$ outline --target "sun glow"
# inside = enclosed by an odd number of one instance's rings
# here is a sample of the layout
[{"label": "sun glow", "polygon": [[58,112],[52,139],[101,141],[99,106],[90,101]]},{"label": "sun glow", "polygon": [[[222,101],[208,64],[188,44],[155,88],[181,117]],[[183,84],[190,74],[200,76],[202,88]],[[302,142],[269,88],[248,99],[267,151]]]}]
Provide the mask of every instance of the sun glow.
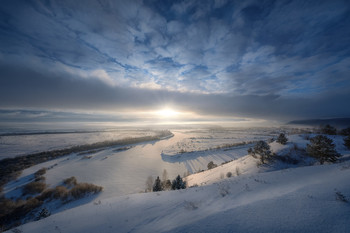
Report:
[{"label": "sun glow", "polygon": [[163,109],[155,112],[157,116],[158,115],[160,117],[165,118],[169,118],[176,117],[181,113],[179,112],[178,112],[169,108],[165,108],[167,109]]}]

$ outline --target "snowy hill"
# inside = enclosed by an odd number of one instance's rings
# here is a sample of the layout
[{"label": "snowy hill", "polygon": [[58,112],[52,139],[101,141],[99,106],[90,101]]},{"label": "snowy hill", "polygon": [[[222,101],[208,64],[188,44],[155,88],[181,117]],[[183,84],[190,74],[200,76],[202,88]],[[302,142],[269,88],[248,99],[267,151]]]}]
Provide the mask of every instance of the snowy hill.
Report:
[{"label": "snowy hill", "polygon": [[[348,227],[350,220],[350,187],[348,183],[350,179],[350,154],[343,144],[341,136],[328,136],[334,140],[338,152],[342,154],[342,162],[334,164],[318,165],[315,160],[303,155],[302,151],[308,142],[308,137],[314,135],[290,135],[288,143],[284,145],[274,142],[270,143],[271,150],[278,156],[288,156],[298,161],[297,165],[285,163],[278,160],[271,164],[260,165],[258,159],[248,155],[244,155],[240,148],[232,150],[215,150],[215,153],[210,152],[192,152],[188,154],[187,161],[195,161],[199,159],[207,162],[214,158],[215,163],[224,161],[215,168],[190,175],[186,179],[188,186],[194,186],[185,190],[121,195],[117,189],[113,192],[114,185],[106,178],[100,179],[98,183],[105,181],[106,190],[100,194],[67,204],[52,212],[52,215],[39,221],[31,222],[13,229],[18,232],[149,232],[349,232]],[[75,170],[80,180],[79,174],[90,174],[78,169],[82,161],[73,154],[69,156],[70,162],[63,158],[47,177],[51,184],[57,183],[61,177],[60,173]],[[94,161],[98,162],[114,149],[110,149],[103,152],[98,152],[84,164],[91,170],[96,165]],[[185,136],[182,134],[176,134],[171,140],[161,142],[155,147],[160,154],[163,143],[168,146]],[[41,164],[25,170],[22,176],[27,177],[45,164]],[[15,183],[11,182],[6,188],[8,195],[16,195]],[[186,153],[168,158],[180,162],[186,161]],[[87,180],[100,176],[96,169]],[[221,159],[231,153],[231,163]],[[147,153],[147,147],[141,145],[140,149]],[[21,178],[17,183],[26,181]],[[226,174],[231,171],[231,178]],[[58,161],[51,161],[47,164]]]},{"label": "snowy hill", "polygon": [[350,162],[339,164],[305,167],[262,173],[242,175],[238,177],[234,177],[206,186],[190,188],[186,190],[128,195],[114,198],[101,199],[97,196],[94,202],[61,212],[39,221],[26,224],[17,228],[22,232],[65,232],[157,232],[349,232],[350,212],[350,204],[346,201],[350,200],[350,188],[348,184],[350,177]]},{"label": "snowy hill", "polygon": [[[5,197],[16,198],[22,196],[20,187],[32,180],[34,172],[43,167],[47,167],[46,182],[51,188],[61,184],[64,177],[75,176],[82,182],[92,182],[105,187],[102,193],[64,204],[58,202],[46,203],[42,206],[50,210],[52,216],[11,229],[18,232],[157,232],[348,232],[350,202],[350,187],[348,183],[350,176],[350,152],[344,145],[342,136],[330,136],[342,158],[339,163],[320,165],[315,159],[305,155],[305,149],[310,137],[316,135],[288,135],[289,140],[284,146],[274,141],[269,144],[276,159],[270,164],[261,164],[259,159],[247,154],[247,148],[253,144],[246,144],[230,147],[218,147],[220,138],[228,138],[227,133],[210,141],[202,133],[195,135],[178,130],[172,138],[149,143],[141,143],[121,150],[117,147],[107,148],[101,151],[80,155],[74,153],[70,155],[25,169],[17,180],[9,183],[4,187]],[[162,168],[167,167],[171,179],[178,172],[189,170],[198,171],[205,167],[210,160],[219,165],[215,168],[191,174],[185,178],[189,188],[185,190],[148,193],[137,193],[144,189],[145,178],[149,175],[157,176],[161,174]],[[181,147],[192,148],[190,152],[177,154]],[[257,136],[244,136],[245,142],[253,139]],[[143,169],[138,165],[139,161],[143,161]],[[175,151],[168,155],[163,153],[171,150]],[[288,162],[277,158],[288,158]],[[216,149],[201,150],[205,147]]]}]

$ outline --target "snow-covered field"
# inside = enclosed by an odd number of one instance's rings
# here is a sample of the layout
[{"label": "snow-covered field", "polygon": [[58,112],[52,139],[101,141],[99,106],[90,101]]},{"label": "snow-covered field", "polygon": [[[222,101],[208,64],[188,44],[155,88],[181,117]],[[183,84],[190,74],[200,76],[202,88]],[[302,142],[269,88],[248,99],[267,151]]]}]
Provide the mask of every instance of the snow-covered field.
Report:
[{"label": "snow-covered field", "polygon": [[[211,147],[228,143],[229,139],[224,140],[220,142],[221,138],[231,138],[231,141],[238,142],[256,140],[257,137],[262,138],[272,137],[271,135],[263,136],[267,129],[262,129],[260,134],[258,130],[254,130],[252,134],[242,134],[242,129],[237,132],[226,130],[223,132],[203,129],[195,131],[183,130],[173,130],[174,136],[170,138],[150,143],[141,143],[134,145],[128,150],[118,150],[119,147],[114,147],[83,155],[73,154],[43,163],[24,170],[22,174],[16,182],[12,182],[5,186],[4,190],[6,197],[16,197],[18,193],[17,187],[19,182],[25,183],[30,181],[22,181],[41,168],[45,167],[50,168],[45,176],[46,182],[50,187],[54,187],[60,184],[64,178],[75,176],[79,181],[97,184],[104,187],[103,196],[108,197],[141,192],[145,190],[145,183],[148,176],[156,177],[161,175],[165,168],[172,180],[177,174],[192,173],[207,169],[207,164],[212,161],[218,164],[236,159],[246,155],[247,150],[250,145],[239,146],[220,150],[213,150],[198,152],[182,153],[175,156],[164,154],[164,150],[172,148],[180,142],[185,142],[195,150],[201,150],[204,146]],[[210,134],[217,135],[217,138],[212,136],[212,141],[208,140]],[[197,138],[195,143],[191,143],[193,137]],[[238,134],[243,135],[239,141]]]},{"label": "snow-covered field", "polygon": [[100,131],[76,132],[69,131],[68,132],[50,133],[37,133],[29,134],[31,133],[19,134],[8,134],[0,135],[0,159],[21,155],[35,153],[44,151],[60,149],[78,145],[87,144],[98,142],[122,139],[128,137],[133,137],[154,136],[157,132],[149,130],[142,130],[118,129],[120,130]]},{"label": "snow-covered field", "polygon": [[222,129],[212,129],[182,130],[181,133],[187,135],[177,142],[163,149],[163,154],[168,155],[176,155],[185,153],[190,152],[194,152],[210,150],[222,145],[235,144],[260,140],[265,140],[272,137],[276,135],[276,131],[272,129],[268,129],[260,128],[259,129],[253,128],[239,129],[241,128],[229,129]]},{"label": "snow-covered field", "polygon": [[[270,143],[271,150],[279,155],[288,155],[292,158],[300,160],[300,164],[286,164],[280,161],[267,165],[259,165],[259,160],[246,153],[251,144],[215,149],[220,145],[260,140],[267,140],[277,135],[278,131],[265,129],[234,130],[204,129],[202,130],[172,130],[174,137],[156,141],[136,144],[125,150],[120,150],[116,147],[108,148],[84,155],[73,154],[25,169],[17,180],[9,183],[4,187],[5,197],[16,198],[21,195],[21,186],[29,182],[33,177],[33,173],[43,167],[49,168],[45,175],[47,185],[54,187],[61,184],[63,179],[74,176],[81,182],[93,183],[105,187],[102,193],[63,205],[44,204],[53,214],[47,218],[17,227],[18,232],[349,232],[350,212],[350,151],[345,148],[342,136],[327,136],[335,141],[337,152],[342,154],[342,163],[319,165],[314,160],[298,152],[309,143],[305,135],[288,135],[289,141],[285,146],[274,142]],[[173,179],[177,174],[194,173],[186,177],[188,186],[194,186],[185,190],[150,193],[138,193],[145,190],[145,182],[148,176],[160,176],[165,168],[168,172],[169,178]],[[212,161],[219,166],[207,171],[207,164]],[[231,177],[226,176],[230,171]]]}]

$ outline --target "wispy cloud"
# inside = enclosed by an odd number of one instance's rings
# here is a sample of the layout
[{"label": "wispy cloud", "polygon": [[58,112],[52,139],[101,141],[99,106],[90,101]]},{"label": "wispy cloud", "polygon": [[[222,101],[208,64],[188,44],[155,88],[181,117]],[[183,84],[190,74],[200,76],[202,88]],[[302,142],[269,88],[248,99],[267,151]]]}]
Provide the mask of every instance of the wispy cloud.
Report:
[{"label": "wispy cloud", "polygon": [[[316,4],[303,1],[173,1],[63,1],[15,1],[4,1],[0,7],[0,30],[1,94],[0,108],[26,108],[31,107],[56,108],[107,109],[111,108],[150,107],[159,102],[174,102],[181,107],[194,109],[200,113],[232,114],[262,117],[298,117],[350,115],[341,99],[349,95],[350,83],[349,74],[350,58],[350,10],[347,1],[320,1]],[[312,105],[331,99],[337,102],[316,111]]]}]

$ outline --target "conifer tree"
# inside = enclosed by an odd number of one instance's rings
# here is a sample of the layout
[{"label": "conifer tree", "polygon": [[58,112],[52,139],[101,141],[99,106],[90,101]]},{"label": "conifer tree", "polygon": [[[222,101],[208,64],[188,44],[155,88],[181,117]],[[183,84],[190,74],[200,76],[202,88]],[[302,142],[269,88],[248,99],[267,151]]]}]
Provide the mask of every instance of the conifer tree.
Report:
[{"label": "conifer tree", "polygon": [[286,144],[288,140],[284,133],[280,133],[280,134],[277,139],[276,141],[281,144],[284,145]]},{"label": "conifer tree", "polygon": [[270,146],[264,141],[258,141],[255,145],[253,149],[248,149],[248,153],[254,157],[255,158],[257,158],[257,154],[258,156],[259,154],[261,163],[265,164],[268,160],[272,159],[272,154],[270,150]]},{"label": "conifer tree", "polygon": [[185,189],[186,187],[186,182],[184,182],[180,176],[179,174],[172,182],[172,188],[173,190],[180,189]]},{"label": "conifer tree", "polygon": [[350,151],[350,136],[348,136],[344,138],[344,144]]},{"label": "conifer tree", "polygon": [[322,127],[321,126],[321,131],[323,134],[332,135],[336,135],[337,133],[337,132],[336,128],[328,124],[326,125]]},{"label": "conifer tree", "polygon": [[332,140],[325,136],[321,135],[318,135],[310,139],[311,144],[307,144],[306,152],[312,157],[316,158],[321,162],[319,163],[324,164],[324,162],[335,162],[340,155],[335,149],[335,145],[333,144],[333,140]]},{"label": "conifer tree", "polygon": [[162,187],[160,178],[159,177],[158,175],[153,186],[153,192],[155,192],[162,191]]}]

